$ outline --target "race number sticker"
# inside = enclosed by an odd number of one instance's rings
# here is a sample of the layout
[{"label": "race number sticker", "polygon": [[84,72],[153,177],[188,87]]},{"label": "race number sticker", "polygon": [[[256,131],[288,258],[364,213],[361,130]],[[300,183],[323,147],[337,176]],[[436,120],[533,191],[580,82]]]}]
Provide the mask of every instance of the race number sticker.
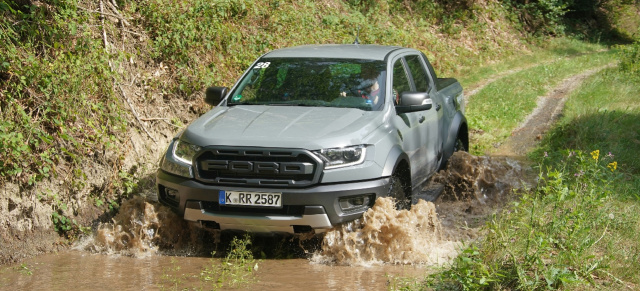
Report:
[{"label": "race number sticker", "polygon": [[269,67],[270,63],[271,62],[261,62],[257,63],[254,67],[254,69],[265,69]]}]

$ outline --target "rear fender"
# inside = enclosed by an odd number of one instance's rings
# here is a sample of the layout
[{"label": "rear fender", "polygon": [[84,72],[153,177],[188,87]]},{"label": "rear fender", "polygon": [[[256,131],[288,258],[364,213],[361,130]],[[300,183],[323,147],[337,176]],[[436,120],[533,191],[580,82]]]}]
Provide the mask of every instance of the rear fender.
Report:
[{"label": "rear fender", "polygon": [[460,138],[464,145],[465,149],[469,150],[469,143],[467,122],[465,117],[461,112],[457,112],[453,119],[450,127],[447,133],[447,138],[444,147],[444,154],[443,161],[446,161],[453,154],[454,148],[455,143],[460,133]]}]

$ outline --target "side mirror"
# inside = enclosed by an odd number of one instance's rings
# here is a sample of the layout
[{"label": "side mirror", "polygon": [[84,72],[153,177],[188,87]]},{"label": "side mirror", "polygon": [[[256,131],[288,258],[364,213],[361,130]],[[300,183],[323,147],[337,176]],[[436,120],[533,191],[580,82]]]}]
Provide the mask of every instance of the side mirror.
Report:
[{"label": "side mirror", "polygon": [[209,104],[210,105],[215,106],[221,102],[226,96],[228,94],[229,88],[225,87],[208,87],[205,92],[205,103]]},{"label": "side mirror", "polygon": [[433,107],[433,102],[428,93],[426,92],[402,92],[400,99],[400,104],[396,106],[396,111],[398,114],[402,113],[418,111],[428,110]]}]

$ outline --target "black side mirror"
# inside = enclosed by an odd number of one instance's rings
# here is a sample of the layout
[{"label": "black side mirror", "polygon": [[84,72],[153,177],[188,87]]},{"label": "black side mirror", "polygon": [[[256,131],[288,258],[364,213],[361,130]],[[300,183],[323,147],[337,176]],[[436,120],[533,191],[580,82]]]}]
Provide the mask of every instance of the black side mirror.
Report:
[{"label": "black side mirror", "polygon": [[205,102],[210,105],[215,106],[221,102],[226,96],[228,94],[229,88],[225,87],[208,87],[205,92]]},{"label": "black side mirror", "polygon": [[433,105],[433,101],[432,100],[427,92],[402,92],[400,99],[400,104],[396,106],[396,111],[398,114],[402,113],[418,111],[427,110],[431,109]]}]

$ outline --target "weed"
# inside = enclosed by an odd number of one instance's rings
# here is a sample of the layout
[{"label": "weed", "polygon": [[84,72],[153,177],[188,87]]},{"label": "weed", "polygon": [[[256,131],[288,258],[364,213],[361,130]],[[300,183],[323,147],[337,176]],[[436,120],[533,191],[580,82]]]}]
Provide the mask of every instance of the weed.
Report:
[{"label": "weed", "polygon": [[[208,265],[204,266],[200,273],[196,275],[187,274],[175,275],[180,271],[180,267],[173,258],[171,262],[171,267],[163,269],[161,288],[173,290],[195,289],[212,290],[234,288],[242,288],[254,281],[254,273],[258,268],[258,264],[255,260],[249,248],[251,242],[249,236],[245,234],[245,237],[241,239],[234,237],[230,244],[228,253],[222,260],[211,258]],[[190,286],[197,286],[199,283],[199,287],[187,287]],[[216,254],[213,251],[212,257]]]},{"label": "weed", "polygon": [[472,245],[456,258],[452,268],[431,277],[430,284],[435,287],[448,286],[464,290],[516,288],[525,289],[559,288],[581,283],[594,283],[593,278],[608,277],[606,271],[614,261],[610,254],[600,252],[612,239],[606,234],[620,222],[614,219],[620,212],[610,206],[613,184],[622,179],[620,174],[606,166],[615,162],[612,155],[601,156],[597,150],[586,153],[576,150],[549,154],[544,158],[540,168],[539,187],[522,196],[521,200],[512,208],[495,217],[487,226],[488,232],[480,247]]},{"label": "weed", "polygon": [[248,247],[251,243],[248,234],[242,239],[234,238],[231,243],[229,251],[224,259],[218,264],[212,260],[212,264],[204,269],[200,274],[201,281],[205,283],[219,288],[224,287],[238,287],[252,282],[253,271],[258,269],[258,265],[255,261],[251,252]]},{"label": "weed", "polygon": [[19,264],[21,265],[14,268],[20,273],[24,275],[28,275],[29,276],[33,274],[33,272],[26,263]]}]

